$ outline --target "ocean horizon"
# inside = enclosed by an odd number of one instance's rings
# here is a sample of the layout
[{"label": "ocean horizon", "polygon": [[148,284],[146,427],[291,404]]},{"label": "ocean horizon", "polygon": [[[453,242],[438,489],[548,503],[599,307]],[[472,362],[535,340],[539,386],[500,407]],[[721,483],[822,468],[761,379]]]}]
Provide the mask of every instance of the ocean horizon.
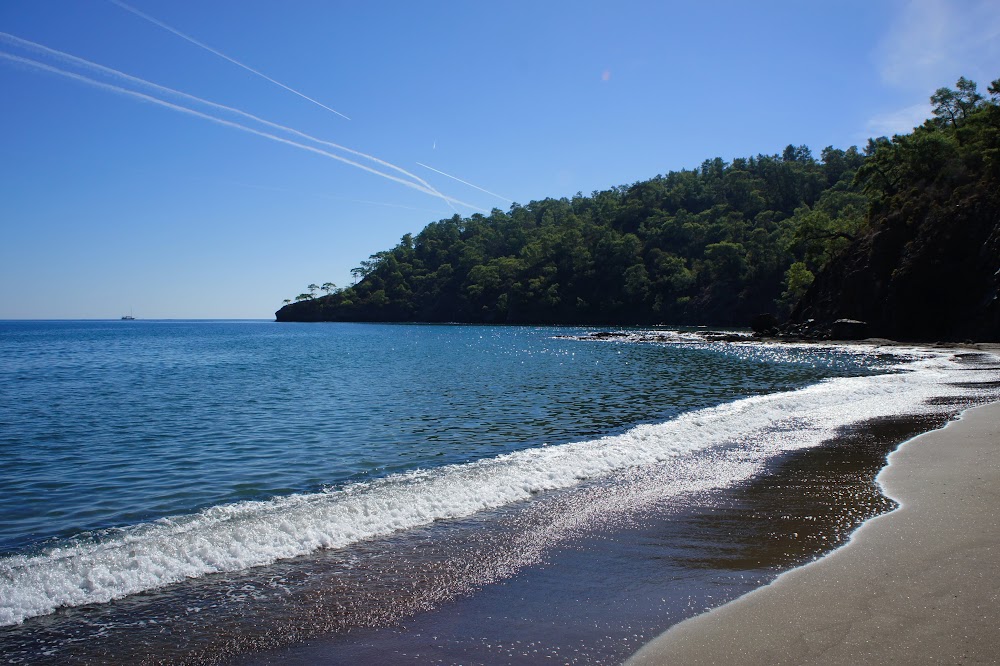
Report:
[{"label": "ocean horizon", "polygon": [[[853,527],[890,507],[872,480],[893,445],[996,393],[994,357],[944,348],[708,341],[694,329],[627,330],[600,340],[592,328],[382,324],[280,324],[264,320],[146,320],[0,321],[0,481],[0,649],[11,663],[316,661],[348,664],[352,659],[532,663],[551,655],[576,663],[614,663],[667,625],[765,583],[779,572],[844,542]],[[808,514],[796,515],[786,488],[812,478]],[[617,590],[605,604],[580,602],[604,575]]]}]

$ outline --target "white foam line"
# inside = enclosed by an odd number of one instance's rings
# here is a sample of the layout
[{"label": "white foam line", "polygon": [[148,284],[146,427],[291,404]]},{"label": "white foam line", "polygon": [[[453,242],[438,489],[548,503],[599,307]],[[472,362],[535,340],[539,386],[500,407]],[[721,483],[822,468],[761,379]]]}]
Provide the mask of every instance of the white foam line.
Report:
[{"label": "white foam line", "polygon": [[416,163],[420,166],[457,181],[461,183],[495,197],[512,204],[514,203],[514,201],[466,181],[417,161]]},{"label": "white foam line", "polygon": [[[167,518],[110,532],[96,539],[70,539],[36,554],[0,558],[0,625],[15,624],[61,607],[99,603],[216,572],[237,571],[311,553],[321,548],[337,548],[445,519],[459,518],[531,498],[535,493],[570,487],[623,470],[669,462],[677,465],[715,447],[746,442],[768,454],[820,445],[844,425],[925,408],[928,397],[954,394],[954,381],[980,379],[940,355],[909,363],[909,371],[882,375],[831,379],[794,391],[747,398],[683,414],[665,423],[638,426],[622,434],[562,445],[529,449],[474,462],[400,474],[331,491],[210,507],[196,514]],[[700,490],[708,490],[733,481],[708,472]]]},{"label": "white foam line", "polygon": [[0,51],[0,57],[5,59],[79,81],[89,85],[152,103],[175,111],[204,119],[217,124],[252,134],[333,159],[432,196],[439,196],[445,200],[476,210],[482,209],[454,198],[442,195],[411,181],[402,179],[340,156],[325,150],[310,146],[265,132],[228,120],[217,117],[149,95],[103,82],[30,59]]},{"label": "white foam line", "polygon": [[134,8],[119,0],[109,0],[110,2],[131,13],[170,32],[179,37],[260,77],[292,93],[345,119],[350,120],[348,116],[290,87],[231,57],[201,42],[157,19]]},{"label": "white foam line", "polygon": [[[234,114],[280,131],[286,132],[312,142],[358,156],[410,177],[443,200],[456,212],[450,201],[426,181],[418,176],[398,166],[369,154],[309,135],[298,130],[264,119],[240,109],[221,104],[161,85],[149,81],[53,48],[0,31],[0,41],[5,41],[26,49],[34,50],[59,60],[143,87],[151,89],[163,94],[172,95],[223,111]],[[472,206],[473,210],[486,211]]]}]

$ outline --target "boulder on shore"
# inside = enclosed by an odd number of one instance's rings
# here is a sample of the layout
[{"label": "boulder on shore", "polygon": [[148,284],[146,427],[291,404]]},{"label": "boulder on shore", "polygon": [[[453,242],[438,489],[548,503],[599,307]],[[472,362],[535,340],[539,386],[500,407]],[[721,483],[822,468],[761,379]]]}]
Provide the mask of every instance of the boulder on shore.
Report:
[{"label": "boulder on shore", "polygon": [[835,320],[831,326],[830,334],[833,339],[842,340],[859,340],[868,337],[868,325],[866,322],[853,319],[842,318]]},{"label": "boulder on shore", "polygon": [[778,331],[778,321],[776,317],[773,313],[761,313],[752,318],[750,323],[752,332],[756,335],[771,335]]}]

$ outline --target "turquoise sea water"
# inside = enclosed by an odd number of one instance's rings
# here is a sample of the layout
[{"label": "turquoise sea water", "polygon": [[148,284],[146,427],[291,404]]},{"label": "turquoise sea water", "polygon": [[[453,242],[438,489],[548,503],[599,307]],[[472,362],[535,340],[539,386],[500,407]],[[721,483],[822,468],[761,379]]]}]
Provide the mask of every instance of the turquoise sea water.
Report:
[{"label": "turquoise sea water", "polygon": [[[955,392],[954,383],[969,379],[949,353],[887,353],[885,349],[706,343],[686,333],[662,333],[659,343],[581,339],[584,329],[348,324],[308,325],[253,321],[106,321],[102,322],[0,322],[0,563],[0,625],[17,626],[19,646],[37,622],[53,623],[75,607],[103,609],[109,602],[267,569],[400,538],[431,525],[474,519],[494,531],[505,529],[499,515],[601,488],[627,488],[642,474],[657,474],[658,501],[749,479],[771,456],[824,441],[838,428],[858,420],[908,412]],[[517,569],[509,559],[486,578],[498,579]],[[516,546],[520,553],[546,547],[541,531],[532,547]]]}]

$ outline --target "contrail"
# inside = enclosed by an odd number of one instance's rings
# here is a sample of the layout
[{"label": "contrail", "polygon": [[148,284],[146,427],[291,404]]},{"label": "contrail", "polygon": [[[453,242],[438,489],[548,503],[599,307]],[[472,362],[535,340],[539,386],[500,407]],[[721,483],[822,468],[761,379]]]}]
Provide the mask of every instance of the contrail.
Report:
[{"label": "contrail", "polygon": [[441,198],[457,213],[447,198],[422,178],[402,168],[373,156],[338,144],[311,136],[295,129],[272,122],[236,108],[220,104],[151,82],[82,58],[0,31],[0,41],[6,41],[31,50],[35,50],[73,64],[164,93],[177,96],[210,107],[238,115],[269,127],[295,135],[318,144],[328,146],[366,159],[403,174],[413,179]]},{"label": "contrail", "polygon": [[120,0],[109,0],[110,2],[127,11],[174,34],[179,37],[236,65],[278,86],[303,98],[337,115],[349,120],[348,116],[327,106],[316,100],[252,68],[185,34],[163,22],[128,5]]},{"label": "contrail", "polygon": [[0,51],[0,58],[15,62],[73,79],[92,86],[139,99],[185,114],[201,118],[217,124],[239,130],[327,157],[350,165],[432,196],[439,196],[446,201],[451,202],[486,213],[488,211],[448,196],[437,194],[433,191],[418,184],[377,170],[322,149],[300,143],[246,126],[238,123],[217,117],[149,95],[103,82],[30,59]]},{"label": "contrail", "polygon": [[419,162],[415,162],[420,166],[452,179],[473,188],[512,204],[514,203],[514,201],[505,197],[489,191],[483,188],[451,175],[429,166]]}]

